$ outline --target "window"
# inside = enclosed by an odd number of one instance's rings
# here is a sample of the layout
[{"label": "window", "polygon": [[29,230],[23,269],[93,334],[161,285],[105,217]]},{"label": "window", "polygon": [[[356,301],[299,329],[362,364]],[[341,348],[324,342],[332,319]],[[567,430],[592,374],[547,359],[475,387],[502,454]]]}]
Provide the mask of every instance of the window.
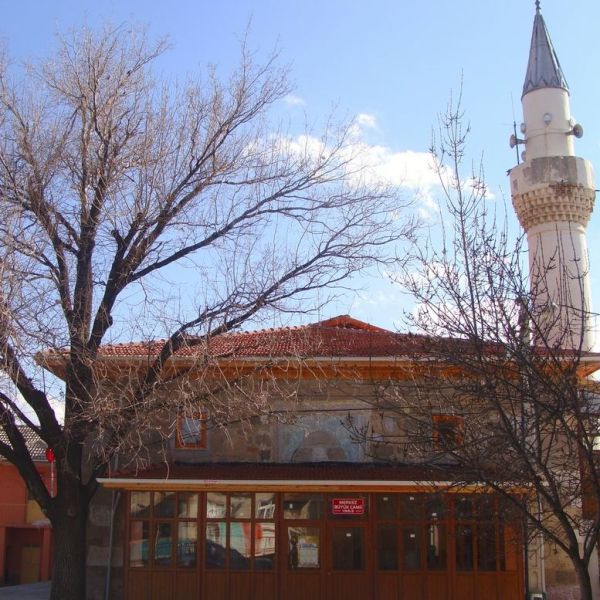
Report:
[{"label": "window", "polygon": [[130,493],[129,512],[129,566],[135,568],[188,568],[195,568],[197,563],[198,539],[198,529],[197,525],[199,494],[192,492],[158,492],[140,491]]},{"label": "window", "polygon": [[337,527],[332,529],[332,569],[338,571],[359,571],[364,569],[364,528],[356,527]]},{"label": "window", "polygon": [[287,564],[289,570],[315,569],[321,566],[321,520],[325,514],[323,494],[300,492],[290,492],[281,495],[283,518],[287,521],[286,525],[288,546],[287,551]]},{"label": "window", "polygon": [[432,436],[434,448],[438,450],[451,450],[461,446],[464,441],[464,420],[462,416],[443,414],[432,415]]},{"label": "window", "polygon": [[458,496],[454,498],[455,532],[454,531],[456,566],[458,571],[475,571],[482,572],[505,571],[517,571],[520,559],[519,554],[522,540],[518,527],[517,515],[498,498],[491,495],[483,494],[475,496]]},{"label": "window", "polygon": [[303,493],[287,493],[283,495],[283,515],[285,519],[311,520],[320,519],[323,514],[323,498],[321,494]]},{"label": "window", "polygon": [[202,411],[188,416],[180,414],[177,418],[177,424],[176,447],[186,449],[206,449],[208,440],[207,429],[207,421],[208,417],[206,411]]},{"label": "window", "polygon": [[320,564],[319,556],[321,541],[320,542],[321,532],[320,528],[316,527],[287,526],[288,546],[288,554],[287,556],[288,568],[292,570],[301,569],[308,569],[319,568]]},{"label": "window", "polygon": [[205,568],[209,570],[229,569],[235,571],[273,571],[275,567],[276,525],[276,498],[274,492],[255,493],[235,492],[231,493],[221,492],[208,492],[206,496],[205,558]]}]

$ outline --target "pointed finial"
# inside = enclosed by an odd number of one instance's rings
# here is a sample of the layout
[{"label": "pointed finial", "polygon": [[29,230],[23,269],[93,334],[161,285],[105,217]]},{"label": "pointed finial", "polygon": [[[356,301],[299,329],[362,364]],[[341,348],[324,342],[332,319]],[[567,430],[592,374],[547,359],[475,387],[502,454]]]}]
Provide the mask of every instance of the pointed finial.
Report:
[{"label": "pointed finial", "polygon": [[533,27],[527,71],[523,91],[523,96],[531,90],[543,88],[561,88],[568,92],[568,87],[557,56],[550,39],[540,8],[540,0],[535,0],[536,10]]}]

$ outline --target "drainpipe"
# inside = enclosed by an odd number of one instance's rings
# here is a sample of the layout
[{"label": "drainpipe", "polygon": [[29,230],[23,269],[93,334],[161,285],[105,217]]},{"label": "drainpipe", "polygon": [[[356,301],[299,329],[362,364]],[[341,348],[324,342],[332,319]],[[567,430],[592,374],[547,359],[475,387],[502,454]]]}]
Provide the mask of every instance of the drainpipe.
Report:
[{"label": "drainpipe", "polygon": [[[531,343],[531,334],[527,301],[522,297],[518,298],[519,307],[518,320],[520,341],[526,349]],[[529,539],[529,526],[527,514],[527,510],[525,510],[523,516],[524,554],[524,575],[525,599],[529,600],[530,596],[530,589],[529,574],[530,576],[529,553],[530,548]],[[526,425],[525,406],[523,406],[521,413],[520,431],[521,441],[524,447],[526,441]],[[524,504],[529,501],[526,495],[523,499],[524,509],[528,508]],[[526,380],[522,380],[523,385],[527,384]]]}]

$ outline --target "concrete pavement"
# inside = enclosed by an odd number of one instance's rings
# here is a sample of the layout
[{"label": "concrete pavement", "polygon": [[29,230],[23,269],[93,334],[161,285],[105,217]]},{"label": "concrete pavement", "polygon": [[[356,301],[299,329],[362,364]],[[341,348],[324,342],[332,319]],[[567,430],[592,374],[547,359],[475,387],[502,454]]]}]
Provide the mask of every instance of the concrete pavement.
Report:
[{"label": "concrete pavement", "polygon": [[44,582],[38,583],[24,585],[0,587],[0,600],[48,600],[50,593],[50,582]]}]

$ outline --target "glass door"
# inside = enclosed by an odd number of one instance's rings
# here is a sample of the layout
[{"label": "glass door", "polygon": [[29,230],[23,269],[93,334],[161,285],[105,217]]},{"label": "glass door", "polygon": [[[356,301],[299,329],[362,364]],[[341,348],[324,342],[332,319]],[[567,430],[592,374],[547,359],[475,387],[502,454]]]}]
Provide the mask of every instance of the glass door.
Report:
[{"label": "glass door", "polygon": [[372,559],[368,554],[369,542],[369,514],[368,495],[345,495],[328,497],[327,540],[327,553],[326,560],[327,579],[326,583],[328,600],[369,600],[373,598]]},{"label": "glass door", "polygon": [[282,508],[283,524],[280,544],[284,551],[280,553],[280,567],[282,574],[282,589],[279,597],[288,600],[322,600],[324,585],[323,545],[324,541],[323,504],[323,495],[318,493],[282,493]]}]

